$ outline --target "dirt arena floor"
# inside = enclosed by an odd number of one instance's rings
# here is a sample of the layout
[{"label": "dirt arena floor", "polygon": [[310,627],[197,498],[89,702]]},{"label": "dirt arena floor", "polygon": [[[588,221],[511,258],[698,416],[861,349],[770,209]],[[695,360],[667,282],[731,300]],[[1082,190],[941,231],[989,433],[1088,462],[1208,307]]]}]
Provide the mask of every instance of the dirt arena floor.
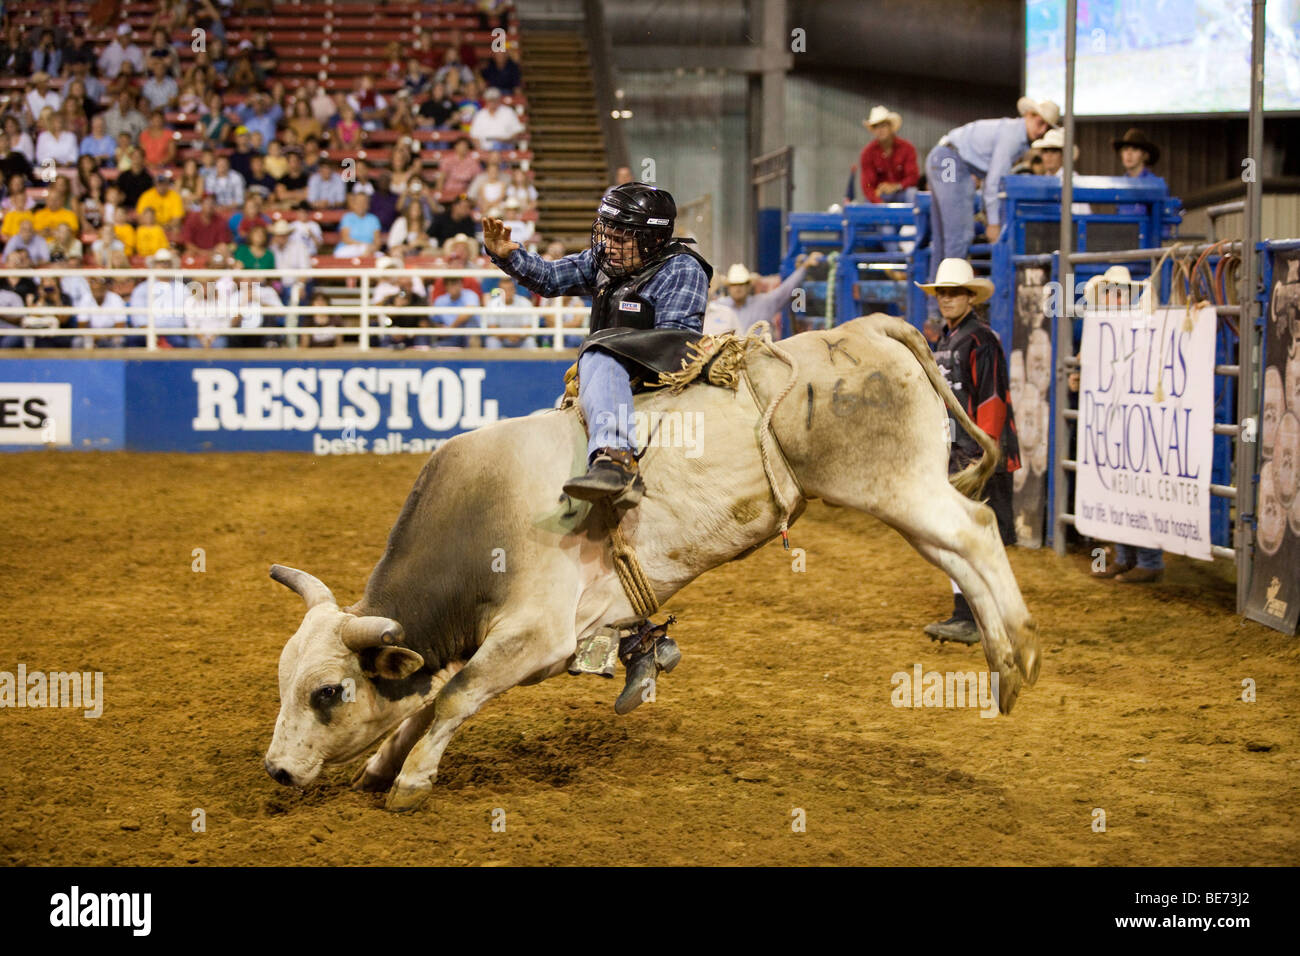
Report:
[{"label": "dirt arena floor", "polygon": [[[330,771],[305,793],[275,785],[261,767],[278,707],[275,662],[302,615],[301,600],[266,576],[277,560],[315,572],[346,602],[356,599],[422,462],[419,456],[314,459],[304,455],[162,455],[34,452],[0,457],[4,489],[0,512],[0,670],[103,670],[105,707],[99,720],[68,709],[0,709],[0,861],[6,864],[747,864],[1295,864],[1300,857],[1300,643],[1235,617],[1227,568],[1172,558],[1165,584],[1147,588],[1090,582],[1086,556],[1013,550],[1012,562],[1045,644],[1041,679],[1009,716],[983,720],[974,709],[898,709],[890,703],[896,671],[985,669],[979,648],[932,645],[919,628],[950,610],[948,581],[888,529],[865,515],[814,505],[792,531],[793,545],[807,550],[807,572],[795,573],[779,542],[708,575],[670,602],[684,663],[661,681],[657,700],[620,719],[611,707],[623,680],[562,676],[494,700],[451,741],[431,802],[412,816],[385,813],[380,796],[350,792],[351,766]],[[1256,683],[1257,703],[1241,701],[1243,679]],[[193,549],[205,549],[206,572],[192,571]],[[206,814],[206,832],[191,831],[196,807]],[[1093,832],[1094,809],[1105,810],[1106,832]],[[505,832],[492,830],[495,809],[505,811]]]}]

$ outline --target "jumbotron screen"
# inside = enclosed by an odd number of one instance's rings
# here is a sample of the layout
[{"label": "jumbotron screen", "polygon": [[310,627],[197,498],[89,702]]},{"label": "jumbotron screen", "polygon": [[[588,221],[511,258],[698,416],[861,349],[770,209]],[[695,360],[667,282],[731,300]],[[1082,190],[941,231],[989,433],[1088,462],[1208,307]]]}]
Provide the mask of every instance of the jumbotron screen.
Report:
[{"label": "jumbotron screen", "polygon": [[[1108,116],[1175,114],[1243,113],[1249,109],[1249,71],[1251,44],[1251,0],[1079,0],[1076,48],[1075,115]],[[1300,0],[1269,0],[1266,7],[1266,60],[1264,108],[1269,111],[1300,111]],[[1051,98],[1064,105],[1065,0],[1027,0],[1025,92],[1037,99]]]}]

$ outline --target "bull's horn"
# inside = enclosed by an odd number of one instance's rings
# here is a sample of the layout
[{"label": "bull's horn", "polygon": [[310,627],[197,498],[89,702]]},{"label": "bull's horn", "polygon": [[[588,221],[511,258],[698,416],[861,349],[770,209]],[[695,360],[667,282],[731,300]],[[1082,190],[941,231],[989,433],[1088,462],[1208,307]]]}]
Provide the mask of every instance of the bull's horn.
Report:
[{"label": "bull's horn", "polygon": [[403,627],[396,621],[385,617],[375,616],[350,617],[346,622],[342,632],[343,643],[351,650],[358,652],[370,647],[399,645],[404,638]]},{"label": "bull's horn", "polygon": [[303,571],[277,564],[270,567],[270,577],[293,590],[303,598],[309,610],[322,603],[337,604],[331,590],[314,576]]}]

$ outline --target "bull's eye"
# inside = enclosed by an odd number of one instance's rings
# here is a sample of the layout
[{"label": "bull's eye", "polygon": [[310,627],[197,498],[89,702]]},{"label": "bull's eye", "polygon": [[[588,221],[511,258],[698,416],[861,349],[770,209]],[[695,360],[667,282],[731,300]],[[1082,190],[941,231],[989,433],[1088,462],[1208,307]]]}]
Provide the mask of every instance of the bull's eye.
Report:
[{"label": "bull's eye", "polygon": [[311,696],[311,705],[318,709],[329,707],[342,699],[343,686],[340,684],[322,686],[314,691]]}]

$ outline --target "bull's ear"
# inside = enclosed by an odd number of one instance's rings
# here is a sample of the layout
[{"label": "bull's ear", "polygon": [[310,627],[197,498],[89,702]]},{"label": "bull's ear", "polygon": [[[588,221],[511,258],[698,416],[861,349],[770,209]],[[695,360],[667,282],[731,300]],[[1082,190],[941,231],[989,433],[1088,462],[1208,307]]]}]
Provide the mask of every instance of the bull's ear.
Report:
[{"label": "bull's ear", "polygon": [[401,679],[409,676],[424,666],[424,659],[420,654],[407,648],[394,646],[368,648],[360,654],[363,673],[367,676],[388,679]]}]

